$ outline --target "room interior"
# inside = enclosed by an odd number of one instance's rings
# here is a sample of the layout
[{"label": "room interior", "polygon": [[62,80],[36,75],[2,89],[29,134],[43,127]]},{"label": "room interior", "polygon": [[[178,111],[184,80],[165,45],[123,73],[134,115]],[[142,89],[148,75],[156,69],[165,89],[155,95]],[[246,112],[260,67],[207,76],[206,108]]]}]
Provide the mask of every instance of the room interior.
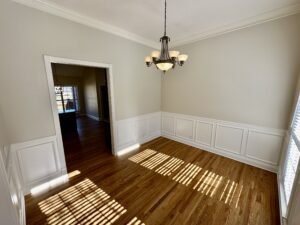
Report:
[{"label": "room interior", "polygon": [[54,87],[48,87],[54,90],[60,129],[63,142],[63,146],[66,163],[67,171],[71,171],[76,170],[75,161],[80,161],[84,163],[89,159],[91,154],[94,156],[103,152],[112,153],[110,129],[110,125],[107,82],[106,68],[87,67],[74,65],[60,64],[51,64]]},{"label": "room interior", "polygon": [[300,0],[227,1],[223,2],[187,0],[119,1],[2,0],[0,4],[0,172],[0,212],[1,224],[9,225],[42,224],[136,224],[140,225],[177,224],[194,224],[231,225],[235,224],[288,225],[300,225],[300,193],[299,163],[300,155]]}]

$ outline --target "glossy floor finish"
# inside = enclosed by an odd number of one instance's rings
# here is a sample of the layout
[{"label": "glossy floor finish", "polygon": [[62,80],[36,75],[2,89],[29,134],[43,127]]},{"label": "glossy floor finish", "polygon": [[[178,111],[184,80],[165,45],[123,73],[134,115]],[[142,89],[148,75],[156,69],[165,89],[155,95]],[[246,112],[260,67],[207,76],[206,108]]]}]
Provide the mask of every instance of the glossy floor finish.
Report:
[{"label": "glossy floor finish", "polygon": [[[146,144],[142,145],[138,151],[119,158],[114,157],[105,149],[101,149],[99,144],[97,148],[95,143],[86,144],[80,151],[89,153],[85,156],[76,157],[76,153],[72,152],[72,157],[67,156],[70,177],[69,182],[39,196],[26,196],[27,224],[115,224],[156,225],[161,224],[234,225],[252,224],[257,225],[272,225],[279,224],[279,215],[276,178],[275,174],[207,152],[164,138],[158,138]],[[77,145],[72,145],[73,151],[77,151]]]}]

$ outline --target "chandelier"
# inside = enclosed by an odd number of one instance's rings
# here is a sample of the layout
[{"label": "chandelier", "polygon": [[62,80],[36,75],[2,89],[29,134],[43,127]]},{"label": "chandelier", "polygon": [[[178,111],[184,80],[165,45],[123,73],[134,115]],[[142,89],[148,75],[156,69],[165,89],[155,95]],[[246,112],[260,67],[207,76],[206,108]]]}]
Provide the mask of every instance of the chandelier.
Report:
[{"label": "chandelier", "polygon": [[179,51],[174,51],[176,50],[170,51],[168,49],[168,43],[170,42],[170,38],[166,35],[166,29],[167,9],[167,5],[166,0],[165,0],[165,4],[164,23],[164,36],[160,38],[161,46],[161,51],[153,51],[150,56],[146,56],[145,58],[145,62],[148,67],[149,67],[154,63],[156,67],[165,73],[167,71],[172,68],[174,68],[177,63],[179,66],[183,66],[184,62],[188,60],[188,55],[184,54],[180,54]]}]

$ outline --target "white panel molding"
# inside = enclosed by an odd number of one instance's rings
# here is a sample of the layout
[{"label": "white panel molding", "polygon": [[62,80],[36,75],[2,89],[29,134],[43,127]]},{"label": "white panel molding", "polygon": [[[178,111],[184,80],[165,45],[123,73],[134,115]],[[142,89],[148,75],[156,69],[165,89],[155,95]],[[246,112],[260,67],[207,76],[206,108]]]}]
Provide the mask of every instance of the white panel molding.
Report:
[{"label": "white panel molding", "polygon": [[233,23],[228,24],[224,24],[217,27],[208,29],[202,32],[179,40],[175,40],[171,43],[171,47],[177,47],[210,38],[224,34],[239,30],[260,24],[267,22],[272,21],[292,15],[299,13],[300,13],[300,4],[296,4],[273,10],[253,17],[247,18],[244,19]]},{"label": "white panel molding", "polygon": [[211,146],[213,143],[214,138],[213,137],[214,132],[215,128],[214,124],[210,122],[198,121],[196,121],[195,134],[195,142],[196,142],[203,145]]},{"label": "white panel molding", "polygon": [[22,143],[12,144],[11,147],[12,158],[12,162],[18,173],[20,178],[21,188],[24,193],[28,194],[32,188],[39,185],[66,174],[66,168],[62,166],[60,162],[59,155],[57,140],[57,136],[52,136],[50,137],[42,138]]},{"label": "white panel molding", "polygon": [[[286,131],[278,129],[262,127],[246,124],[231,122],[187,115],[164,112],[162,112],[162,124],[167,124],[167,127],[162,126],[162,136],[180,142],[220,155],[273,172],[277,172],[278,168],[278,160],[280,156],[283,142]],[[185,131],[184,134],[193,134],[193,138],[189,139],[184,135],[178,135],[177,129],[174,133],[170,132],[170,127],[178,128],[176,124],[179,121],[188,121],[194,125],[189,127],[190,131]],[[254,138],[253,134],[259,133],[259,138]],[[252,150],[257,146],[259,146],[260,151]]]},{"label": "white panel molding", "polygon": [[119,152],[131,146],[138,144],[142,144],[146,142],[154,139],[161,136],[161,112],[152,113],[143,115],[122,120],[117,121],[117,151]]},{"label": "white panel molding", "polygon": [[175,136],[189,140],[193,140],[194,138],[194,132],[195,134],[194,127],[194,120],[188,119],[179,118],[175,118]]},{"label": "white panel molding", "polygon": [[[17,198],[13,198],[14,193],[12,189],[11,190],[10,180],[7,172],[4,165],[3,156],[4,155],[0,154],[0,178],[1,198],[1,203],[3,207],[4,205],[6,209],[5,212],[5,216],[4,216],[4,212],[0,212],[1,214],[6,218],[1,218],[1,224],[18,224],[25,225],[20,218],[20,215],[17,209],[16,204],[13,200]],[[3,151],[2,147],[0,150]]]},{"label": "white panel molding", "polygon": [[[253,159],[262,161],[263,162],[274,165],[279,165],[279,162],[281,154],[281,150],[284,142],[284,136],[272,132],[268,132],[255,130],[249,130],[248,139],[247,138],[246,149],[246,156]],[[262,151],[261,147],[264,147],[264,151],[269,151],[267,152],[269,155],[269,159],[265,159],[264,157],[260,157],[256,156],[260,153],[250,152],[253,151]],[[262,140],[255,140],[251,141],[251,139],[253,135],[260,135]],[[270,140],[271,137],[273,140]]]},{"label": "white panel molding", "polygon": [[67,19],[71,21],[97,29],[129,40],[157,49],[161,48],[160,47],[159,43],[148,39],[136,34],[132,33],[120,28],[98,20],[92,18],[87,16],[82,15],[72,10],[70,10],[52,3],[45,2],[41,0],[11,0],[13,1],[44,12]]},{"label": "white panel molding", "polygon": [[[4,153],[0,155],[0,159],[2,156],[2,164],[4,165],[5,169],[5,173],[7,180],[9,191],[11,197],[12,203],[13,204],[17,214],[19,223],[21,225],[26,225],[26,221],[25,204],[24,195],[21,187],[20,178],[17,168],[13,162],[12,154],[11,153],[10,146],[5,145],[1,150]],[[6,157],[5,161],[7,162],[4,162],[4,157]]]},{"label": "white panel molding", "polygon": [[6,170],[7,171],[8,171],[8,167],[10,155],[9,146],[7,145],[5,145],[1,147],[0,150],[0,151],[4,165],[4,166]]},{"label": "white panel molding", "polygon": [[[215,138],[214,147],[215,148],[226,151],[236,154],[241,154],[243,145],[244,135],[244,129],[242,128],[231,126],[226,125],[216,124]],[[221,132],[222,128],[228,131],[223,131],[224,133]],[[220,138],[221,140],[218,139]]]},{"label": "white panel molding", "polygon": [[175,118],[171,116],[172,117],[164,116],[164,119],[162,121],[162,131],[171,135],[175,135]]}]

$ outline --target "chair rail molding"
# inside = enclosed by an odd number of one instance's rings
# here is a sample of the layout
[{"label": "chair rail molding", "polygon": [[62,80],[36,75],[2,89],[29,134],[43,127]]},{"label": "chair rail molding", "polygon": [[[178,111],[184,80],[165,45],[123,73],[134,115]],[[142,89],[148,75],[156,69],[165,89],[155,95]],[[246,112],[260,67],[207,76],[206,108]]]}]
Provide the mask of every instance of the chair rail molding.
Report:
[{"label": "chair rail molding", "polygon": [[252,125],[213,119],[173,113],[162,112],[162,136],[177,141],[220,155],[273,172],[277,172],[284,138],[286,131],[278,129],[262,127]]}]

